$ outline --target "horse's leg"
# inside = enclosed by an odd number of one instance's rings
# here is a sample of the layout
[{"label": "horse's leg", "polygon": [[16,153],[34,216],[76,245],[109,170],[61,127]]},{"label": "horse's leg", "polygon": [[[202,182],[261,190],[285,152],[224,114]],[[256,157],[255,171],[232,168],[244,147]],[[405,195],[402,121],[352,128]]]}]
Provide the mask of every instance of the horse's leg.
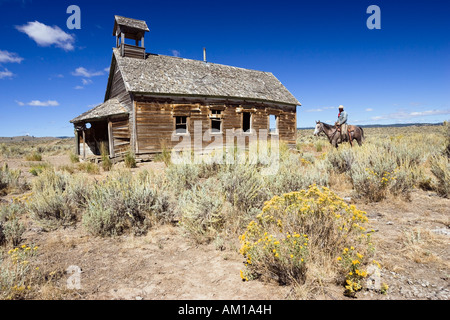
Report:
[{"label": "horse's leg", "polygon": [[356,137],[359,146],[362,146],[362,141],[363,139],[361,130],[359,130],[359,135],[357,135],[357,139]]},{"label": "horse's leg", "polygon": [[338,146],[338,142],[339,138],[337,137],[336,137],[332,139],[332,143],[333,147],[335,147],[337,150]]}]

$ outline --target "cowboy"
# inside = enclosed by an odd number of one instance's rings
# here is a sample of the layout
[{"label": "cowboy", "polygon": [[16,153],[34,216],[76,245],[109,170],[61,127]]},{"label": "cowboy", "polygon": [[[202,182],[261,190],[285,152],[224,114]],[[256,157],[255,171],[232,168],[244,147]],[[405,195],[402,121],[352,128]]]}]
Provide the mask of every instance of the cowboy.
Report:
[{"label": "cowboy", "polygon": [[341,141],[344,141],[348,131],[347,121],[348,115],[346,111],[344,111],[344,109],[343,105],[340,105],[339,108],[338,120],[336,123],[336,124],[340,129]]}]

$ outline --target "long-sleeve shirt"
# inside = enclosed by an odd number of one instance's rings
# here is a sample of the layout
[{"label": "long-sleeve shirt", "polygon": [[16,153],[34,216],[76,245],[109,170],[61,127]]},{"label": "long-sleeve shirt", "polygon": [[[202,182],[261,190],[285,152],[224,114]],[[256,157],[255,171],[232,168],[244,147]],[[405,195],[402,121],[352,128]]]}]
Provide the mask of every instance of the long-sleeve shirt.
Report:
[{"label": "long-sleeve shirt", "polygon": [[338,118],[338,122],[340,126],[341,125],[347,122],[348,115],[346,111],[342,111],[339,116]]}]

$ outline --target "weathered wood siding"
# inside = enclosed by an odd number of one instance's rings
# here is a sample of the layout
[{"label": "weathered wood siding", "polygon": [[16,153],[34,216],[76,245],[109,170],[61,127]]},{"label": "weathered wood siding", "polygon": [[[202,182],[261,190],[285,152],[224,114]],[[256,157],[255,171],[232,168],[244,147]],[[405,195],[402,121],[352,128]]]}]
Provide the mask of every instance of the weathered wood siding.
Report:
[{"label": "weathered wood siding", "polygon": [[130,148],[130,137],[131,139],[129,121],[128,116],[127,118],[113,119],[111,120],[113,140],[114,150],[115,155],[128,151]]},{"label": "weathered wood siding", "polygon": [[[215,140],[216,135],[205,136],[205,132],[211,128],[211,119],[210,121],[211,110],[216,109],[222,110],[222,131],[223,143],[226,143],[226,133],[231,133],[236,137],[244,137],[247,144],[250,139],[256,139],[261,129],[269,131],[269,114],[276,114],[278,117],[279,139],[291,144],[295,145],[296,124],[296,108],[293,106],[286,106],[282,108],[259,106],[228,104],[221,104],[207,105],[199,103],[193,104],[178,104],[155,102],[142,102],[136,101],[136,124],[137,154],[155,153],[160,152],[165,148],[170,149],[180,143],[185,136],[181,135],[173,135],[175,127],[175,116],[188,116],[188,130],[191,135],[191,143],[194,148],[194,131],[201,132],[203,138],[202,147],[204,148]],[[251,122],[252,133],[242,133],[243,112],[248,112],[252,113]],[[196,123],[201,125],[195,128]]]},{"label": "weathered wood siding", "polygon": [[130,109],[131,109],[132,102],[130,94],[127,92],[123,78],[121,73],[116,63],[114,63],[114,69],[113,76],[110,89],[109,88],[109,93],[110,94],[105,97],[105,101],[112,98],[117,97],[119,101]]},{"label": "weathered wood siding", "polygon": [[133,151],[135,151],[133,148],[134,144],[133,127],[133,100],[131,95],[126,89],[124,80],[116,62],[113,61],[112,65],[114,69],[113,75],[109,89],[105,97],[105,101],[112,98],[117,97],[120,103],[121,103],[128,109],[129,113],[128,123],[129,127],[128,130],[130,136],[129,147],[131,147]]},{"label": "weathered wood siding", "polygon": [[136,58],[140,59],[144,59],[145,55],[145,48],[122,43],[121,46],[121,50],[123,50],[123,56],[126,57]]}]

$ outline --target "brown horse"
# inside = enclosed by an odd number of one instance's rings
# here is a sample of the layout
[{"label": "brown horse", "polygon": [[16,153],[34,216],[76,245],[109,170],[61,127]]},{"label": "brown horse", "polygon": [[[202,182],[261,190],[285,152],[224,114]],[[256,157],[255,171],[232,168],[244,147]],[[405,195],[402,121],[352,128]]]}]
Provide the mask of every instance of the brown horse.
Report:
[{"label": "brown horse", "polygon": [[319,135],[322,132],[328,137],[329,141],[333,146],[337,148],[339,143],[349,141],[351,145],[353,140],[357,141],[360,147],[365,138],[363,129],[360,127],[352,125],[348,125],[349,135],[351,140],[348,139],[348,134],[342,141],[340,133],[335,125],[330,125],[316,120],[316,125],[314,133],[315,136]]}]

